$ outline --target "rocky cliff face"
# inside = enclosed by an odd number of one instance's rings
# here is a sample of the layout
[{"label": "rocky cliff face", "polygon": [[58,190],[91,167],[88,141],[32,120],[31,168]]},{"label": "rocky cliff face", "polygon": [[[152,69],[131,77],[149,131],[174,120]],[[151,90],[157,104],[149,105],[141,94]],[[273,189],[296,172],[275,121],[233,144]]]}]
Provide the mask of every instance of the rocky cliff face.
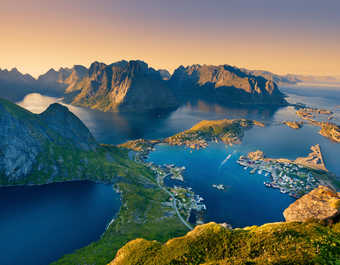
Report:
[{"label": "rocky cliff face", "polygon": [[39,170],[44,168],[58,170],[57,161],[48,158],[54,156],[56,148],[75,149],[84,151],[94,150],[97,146],[97,144],[89,131],[81,121],[65,107],[58,104],[52,104],[44,113],[37,115],[32,113],[6,100],[0,99],[0,183],[14,183],[19,182],[33,171],[34,169]]},{"label": "rocky cliff face", "polygon": [[70,100],[72,104],[84,106],[105,111],[146,111],[156,109],[165,109],[172,108],[177,106],[176,100],[159,72],[150,67],[145,63],[141,61],[122,61],[109,65],[102,63],[96,62],[91,65],[87,76],[80,80],[78,86],[82,88],[77,95]]},{"label": "rocky cliff face", "polygon": [[186,67],[182,66],[175,70],[174,74],[169,81],[177,98],[183,101],[190,99],[194,97],[201,99],[210,100],[222,103],[271,104],[276,105],[286,104],[284,96],[279,90],[275,83],[260,76],[256,76],[246,73],[235,67],[227,65],[214,66],[210,65],[193,65]]},{"label": "rocky cliff face", "polygon": [[304,221],[317,220],[334,221],[340,214],[340,193],[333,190],[324,186],[320,186],[309,193],[305,195],[290,205],[283,213],[284,217],[287,222],[297,221],[304,222]]}]

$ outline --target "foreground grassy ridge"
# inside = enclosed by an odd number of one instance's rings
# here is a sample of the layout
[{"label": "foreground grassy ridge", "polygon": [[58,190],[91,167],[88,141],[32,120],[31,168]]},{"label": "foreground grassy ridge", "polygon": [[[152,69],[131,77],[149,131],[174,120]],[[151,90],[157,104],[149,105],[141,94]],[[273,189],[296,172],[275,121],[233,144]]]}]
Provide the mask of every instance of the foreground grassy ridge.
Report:
[{"label": "foreground grassy ridge", "polygon": [[340,223],[336,224],[331,227],[327,227],[314,223],[279,223],[267,224],[259,227],[255,226],[242,229],[229,230],[215,223],[210,223],[204,225],[198,226],[184,237],[175,238],[170,240],[164,244],[154,241],[148,241],[144,239],[137,239],[130,242],[118,251],[116,258],[109,264],[114,265],[123,265],[143,264],[148,265],[183,264],[339,264],[340,260]]}]

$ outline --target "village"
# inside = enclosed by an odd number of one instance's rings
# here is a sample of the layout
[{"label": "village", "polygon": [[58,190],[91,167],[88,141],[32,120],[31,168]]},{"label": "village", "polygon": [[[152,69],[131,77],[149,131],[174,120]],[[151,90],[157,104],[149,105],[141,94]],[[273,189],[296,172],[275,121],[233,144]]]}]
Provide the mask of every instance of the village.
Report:
[{"label": "village", "polygon": [[279,189],[281,193],[287,193],[294,198],[298,198],[316,188],[321,183],[313,175],[313,170],[293,163],[285,162],[281,162],[273,160],[266,160],[260,159],[254,160],[248,157],[241,156],[237,162],[246,170],[251,169],[250,173],[264,174],[269,180],[264,182],[264,185],[267,187]]},{"label": "village", "polygon": [[173,164],[157,165],[151,162],[149,162],[144,164],[155,172],[157,176],[157,181],[158,185],[170,195],[169,199],[169,203],[172,203],[180,215],[184,217],[185,222],[188,222],[191,212],[194,211],[202,214],[207,208],[205,204],[203,203],[204,199],[198,195],[193,192],[191,187],[182,187],[174,185],[173,187],[168,187],[164,185],[164,179],[168,177],[175,180],[184,181],[182,173],[185,169],[185,167],[177,167]]}]

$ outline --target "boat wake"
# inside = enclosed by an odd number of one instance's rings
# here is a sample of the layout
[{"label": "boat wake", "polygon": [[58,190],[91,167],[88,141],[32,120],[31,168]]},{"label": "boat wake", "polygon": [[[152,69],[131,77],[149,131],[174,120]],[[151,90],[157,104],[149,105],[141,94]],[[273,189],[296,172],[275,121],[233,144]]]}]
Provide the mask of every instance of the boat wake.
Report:
[{"label": "boat wake", "polygon": [[220,170],[224,165],[230,158],[232,155],[233,154],[229,154],[221,163],[219,167]]}]

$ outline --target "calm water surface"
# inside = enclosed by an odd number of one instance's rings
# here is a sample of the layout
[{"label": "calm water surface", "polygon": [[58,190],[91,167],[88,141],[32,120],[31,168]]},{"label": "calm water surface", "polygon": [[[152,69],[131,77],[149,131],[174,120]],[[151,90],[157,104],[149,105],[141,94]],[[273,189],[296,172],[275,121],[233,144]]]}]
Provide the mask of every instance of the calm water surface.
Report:
[{"label": "calm water surface", "polygon": [[106,226],[118,211],[120,206],[120,196],[113,191],[112,185],[97,184],[83,181],[79,182],[58,183],[40,186],[10,187],[0,187],[0,265],[24,264],[29,265],[46,265],[69,253],[98,239],[105,230]]}]

